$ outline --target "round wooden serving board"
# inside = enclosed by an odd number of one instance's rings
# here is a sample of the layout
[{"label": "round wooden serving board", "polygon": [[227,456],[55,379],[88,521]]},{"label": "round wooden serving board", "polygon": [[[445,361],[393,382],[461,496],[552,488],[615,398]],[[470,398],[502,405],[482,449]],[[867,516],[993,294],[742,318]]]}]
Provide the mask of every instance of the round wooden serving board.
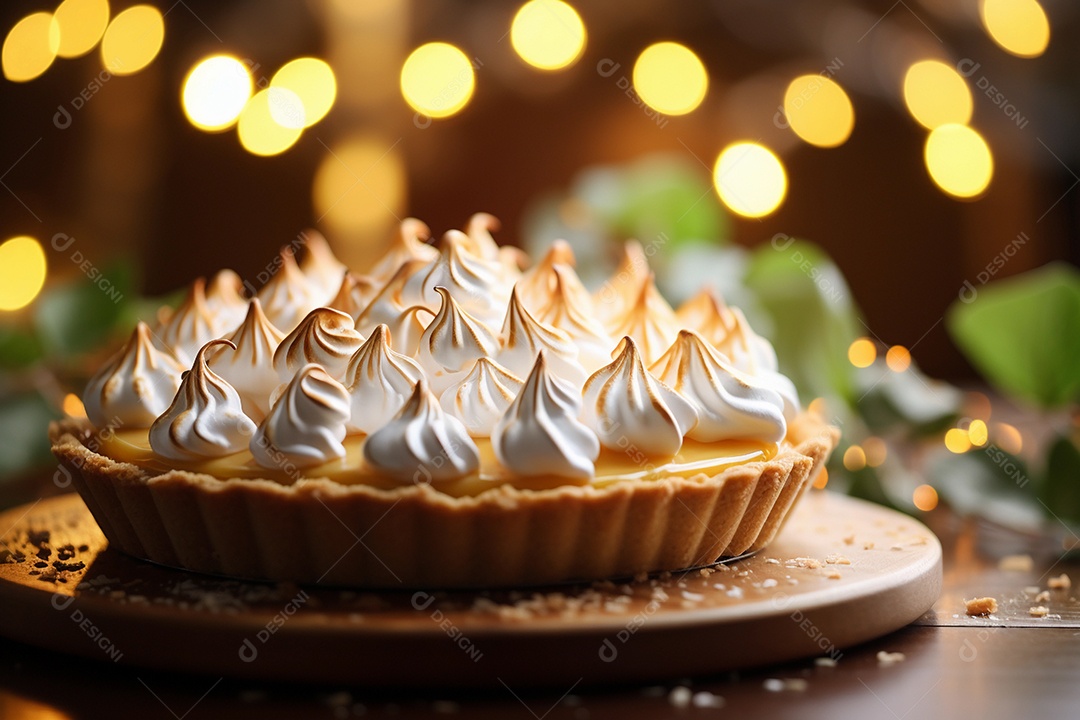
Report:
[{"label": "round wooden serving board", "polygon": [[491,592],[421,590],[377,592],[239,581],[190,573],[149,564],[111,550],[79,496],[69,494],[0,513],[0,574],[0,634],[26,643],[107,662],[225,676],[399,687],[568,687],[575,683],[642,682],[705,674],[814,656],[838,656],[842,649],[895,630],[917,619],[935,603],[941,589],[941,547],[931,531],[910,517],[875,505],[818,490],[803,498],[778,540],[757,555],[715,567],[611,583]]}]

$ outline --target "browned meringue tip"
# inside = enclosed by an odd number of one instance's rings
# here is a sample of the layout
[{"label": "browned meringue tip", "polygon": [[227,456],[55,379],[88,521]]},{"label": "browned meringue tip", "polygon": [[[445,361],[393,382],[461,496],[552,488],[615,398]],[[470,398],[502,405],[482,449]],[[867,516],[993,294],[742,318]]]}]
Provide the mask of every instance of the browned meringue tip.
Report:
[{"label": "browned meringue tip", "polygon": [[495,216],[489,213],[483,212],[477,212],[470,217],[466,225],[467,231],[471,231],[474,227],[493,232],[498,232],[501,228],[501,221]]},{"label": "browned meringue tip", "polygon": [[431,237],[431,232],[429,226],[421,220],[412,217],[408,217],[401,221],[399,228],[399,239],[403,242],[407,243],[414,242],[426,243]]}]

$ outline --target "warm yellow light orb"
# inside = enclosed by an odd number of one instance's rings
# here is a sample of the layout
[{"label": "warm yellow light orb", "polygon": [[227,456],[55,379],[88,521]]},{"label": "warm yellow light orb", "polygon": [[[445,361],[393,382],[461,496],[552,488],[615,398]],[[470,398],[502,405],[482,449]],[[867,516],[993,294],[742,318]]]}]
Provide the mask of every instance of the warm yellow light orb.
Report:
[{"label": "warm yellow light orb", "polygon": [[55,16],[60,32],[60,43],[57,53],[59,57],[68,58],[78,57],[91,51],[103,35],[108,24],[110,13],[108,0],[64,0],[57,8]]},{"label": "warm yellow light orb", "polygon": [[136,5],[126,9],[114,17],[107,27],[101,42],[101,56],[106,70],[115,75],[130,75],[143,69],[155,59],[161,49],[164,39],[164,19],[161,13],[156,7],[149,5]]},{"label": "warm yellow light orb", "polygon": [[37,78],[49,68],[56,57],[60,44],[60,28],[53,14],[46,12],[38,12],[26,16],[13,26],[5,38],[0,58],[5,78],[14,82],[26,82]]},{"label": "warm yellow light orb", "polygon": [[419,47],[410,54],[402,68],[400,78],[401,91],[406,102],[418,112],[432,118],[443,118],[452,116],[464,108],[472,97],[475,87],[475,74],[469,58],[458,47],[442,42],[432,42]]},{"label": "warm yellow light orb", "polygon": [[938,60],[924,60],[913,64],[906,72],[903,85],[903,94],[906,106],[911,114],[921,125],[931,130],[941,125],[951,123],[966,124],[972,116],[973,102],[971,92],[965,80],[954,67]]},{"label": "warm yellow light orb", "polygon": [[[261,156],[272,156],[282,153],[294,145],[302,133],[302,127],[281,125],[275,118],[272,106],[277,100],[278,93],[290,93],[286,90],[268,88],[258,92],[248,101],[240,115],[238,123],[238,134],[242,146],[253,154]],[[270,90],[274,90],[273,97]]]},{"label": "warm yellow light orb", "polygon": [[886,363],[890,370],[897,372],[904,372],[911,366],[911,357],[910,353],[905,347],[897,345],[889,348],[886,354]]},{"label": "warm yellow light orb", "polygon": [[967,432],[959,428],[951,428],[945,433],[944,440],[944,444],[949,451],[958,454],[966,453],[971,447],[970,439]]},{"label": "warm yellow light orb", "polygon": [[851,134],[854,124],[854,110],[850,99],[841,86],[832,79],[818,75],[804,75],[794,79],[788,86],[784,98],[784,111],[791,129],[807,143],[824,148],[836,147],[844,143]]},{"label": "warm yellow light orb", "polygon": [[927,139],[924,151],[924,160],[932,180],[944,191],[950,195],[963,199],[975,198],[985,191],[993,177],[993,158],[989,146],[979,133],[965,125],[947,124],[934,129]]},{"label": "warm yellow light orb", "polygon": [[1050,40],[1050,24],[1044,9],[1037,0],[981,0],[979,5],[980,17],[984,27],[992,39],[1003,49],[1011,54],[1025,58],[1038,57],[1044,53]]},{"label": "warm yellow light orb", "polygon": [[861,470],[867,465],[865,451],[858,445],[853,445],[848,447],[843,456],[843,463],[846,469],[853,472]]},{"label": "warm yellow light orb", "polygon": [[336,79],[332,69],[325,61],[311,57],[304,57],[290,61],[275,73],[270,83],[271,88],[283,88],[292,92],[301,101],[303,121],[302,127],[310,127],[320,121],[331,110],[336,98]]},{"label": "warm yellow light orb", "polygon": [[989,433],[987,425],[984,420],[978,419],[972,420],[968,428],[968,436],[969,440],[973,446],[981,447],[985,445],[989,438]]},{"label": "warm yellow light orb", "polygon": [[780,159],[770,150],[762,145],[752,142],[739,142],[728,146],[718,155],[713,174],[714,186],[724,204],[735,213],[747,217],[755,218],[769,215],[779,207],[786,195],[787,185],[786,173]]},{"label": "warm yellow light orb", "polygon": [[44,284],[47,272],[46,256],[40,243],[34,238],[27,236],[17,236],[0,244],[0,311],[14,311],[29,305],[37,296]]},{"label": "warm yellow light orb", "polygon": [[185,114],[194,126],[204,131],[213,132],[228,129],[236,123],[253,91],[253,82],[248,67],[235,57],[224,55],[215,55],[200,61],[189,73],[184,82],[182,93],[182,103]]},{"label": "warm yellow light orb", "polygon": [[703,63],[694,52],[685,46],[674,42],[660,42],[647,47],[636,60],[633,71],[633,81],[634,89],[644,102],[659,112],[668,115],[682,115],[690,112],[699,106],[705,97],[708,86],[708,76]]},{"label": "warm yellow light orb", "polygon": [[913,492],[912,501],[916,508],[925,512],[929,512],[937,507],[939,500],[937,491],[930,485],[925,484],[917,486]]},{"label": "warm yellow light orb", "polygon": [[848,356],[849,360],[855,367],[862,368],[866,368],[873,364],[877,357],[877,347],[871,339],[863,337],[852,342],[848,349]]},{"label": "warm yellow light orb", "polygon": [[512,22],[510,36],[513,49],[526,63],[543,70],[558,70],[572,65],[582,55],[586,41],[586,30],[583,22],[574,8],[560,0],[530,0],[519,9]]}]

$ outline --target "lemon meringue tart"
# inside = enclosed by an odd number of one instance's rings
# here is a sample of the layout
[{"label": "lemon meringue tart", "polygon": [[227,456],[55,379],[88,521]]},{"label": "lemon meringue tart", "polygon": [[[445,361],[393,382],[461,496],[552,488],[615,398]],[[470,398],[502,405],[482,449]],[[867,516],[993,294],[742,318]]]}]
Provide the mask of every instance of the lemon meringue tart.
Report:
[{"label": "lemon meringue tart", "polygon": [[69,418],[50,427],[53,449],[113,547],[134,556],[178,568],[237,577],[365,587],[494,587],[602,579],[703,565],[760,549],[770,542],[835,445],[839,432],[800,406],[795,387],[779,370],[773,346],[753,331],[740,311],[706,290],[674,310],[657,289],[640,247],[628,242],[620,271],[594,294],[578,279],[571,247],[559,240],[531,267],[520,250],[496,245],[494,217],[478,213],[463,232],[451,230],[433,245],[423,222],[407,219],[391,249],[364,275],[348,270],[318,233],[308,233],[274,260],[275,274],[249,298],[238,275],[228,270],[192,284],[185,300],[153,327],[143,322],[86,386],[84,419]]}]

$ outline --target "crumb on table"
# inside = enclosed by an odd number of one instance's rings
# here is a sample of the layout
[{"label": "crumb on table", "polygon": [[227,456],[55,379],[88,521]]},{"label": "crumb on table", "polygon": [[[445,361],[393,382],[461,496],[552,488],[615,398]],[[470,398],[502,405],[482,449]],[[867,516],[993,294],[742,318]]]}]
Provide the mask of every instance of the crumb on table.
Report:
[{"label": "crumb on table", "polygon": [[1063,573],[1059,576],[1050,578],[1047,582],[1047,587],[1051,589],[1069,589],[1071,586],[1071,579],[1067,574]]},{"label": "crumb on table", "polygon": [[990,597],[982,597],[965,601],[966,610],[966,614],[970,616],[985,616],[995,613],[998,609],[998,604],[996,598]]}]

